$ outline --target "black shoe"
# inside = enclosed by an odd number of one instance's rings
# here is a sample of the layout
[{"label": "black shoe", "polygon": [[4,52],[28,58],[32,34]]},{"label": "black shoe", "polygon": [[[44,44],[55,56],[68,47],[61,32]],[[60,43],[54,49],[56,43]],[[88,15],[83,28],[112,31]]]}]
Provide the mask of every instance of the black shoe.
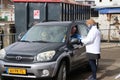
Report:
[{"label": "black shoe", "polygon": [[93,77],[89,80],[95,80],[97,80],[93,78]]},{"label": "black shoe", "polygon": [[88,80],[95,80],[97,79],[94,79],[92,75],[91,74],[88,78]]},{"label": "black shoe", "polygon": [[88,78],[88,80],[91,80],[93,77],[91,74]]}]

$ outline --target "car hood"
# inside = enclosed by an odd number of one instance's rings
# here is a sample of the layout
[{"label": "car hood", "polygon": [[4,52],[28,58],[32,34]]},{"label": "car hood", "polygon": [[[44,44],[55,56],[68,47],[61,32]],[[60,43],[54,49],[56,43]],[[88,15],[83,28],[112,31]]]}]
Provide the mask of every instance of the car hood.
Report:
[{"label": "car hood", "polygon": [[15,54],[20,55],[35,55],[39,53],[52,50],[57,50],[61,45],[62,47],[63,43],[37,43],[33,42],[35,43],[31,42],[16,42],[12,44],[5,48],[5,50],[8,56],[9,55],[17,55]]}]

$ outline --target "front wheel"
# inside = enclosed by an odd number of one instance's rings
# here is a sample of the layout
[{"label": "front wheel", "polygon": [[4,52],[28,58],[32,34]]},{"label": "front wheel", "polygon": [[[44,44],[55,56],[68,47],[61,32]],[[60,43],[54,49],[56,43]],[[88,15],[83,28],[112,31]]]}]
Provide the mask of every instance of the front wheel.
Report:
[{"label": "front wheel", "polygon": [[57,74],[54,80],[67,80],[67,73],[66,62],[64,60],[61,64],[61,66],[60,66]]}]

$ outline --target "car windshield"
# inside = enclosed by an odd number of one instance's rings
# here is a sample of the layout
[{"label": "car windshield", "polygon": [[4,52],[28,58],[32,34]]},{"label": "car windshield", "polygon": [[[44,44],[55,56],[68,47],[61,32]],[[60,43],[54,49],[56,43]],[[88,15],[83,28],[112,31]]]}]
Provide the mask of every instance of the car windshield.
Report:
[{"label": "car windshield", "polygon": [[42,25],[44,26],[40,25],[35,25],[37,26],[33,26],[22,38],[21,41],[25,41],[38,42],[65,42],[66,33],[67,31],[67,27],[63,26],[55,26],[51,25],[53,26],[47,25],[48,26]]}]

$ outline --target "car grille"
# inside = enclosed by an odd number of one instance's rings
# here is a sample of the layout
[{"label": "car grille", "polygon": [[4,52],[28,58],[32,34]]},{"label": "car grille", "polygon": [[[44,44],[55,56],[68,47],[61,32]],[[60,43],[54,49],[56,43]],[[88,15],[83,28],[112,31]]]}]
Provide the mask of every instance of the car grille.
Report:
[{"label": "car grille", "polygon": [[34,60],[34,56],[30,56],[20,55],[8,55],[5,57],[5,61],[10,62],[19,62],[24,63],[33,62]]}]

